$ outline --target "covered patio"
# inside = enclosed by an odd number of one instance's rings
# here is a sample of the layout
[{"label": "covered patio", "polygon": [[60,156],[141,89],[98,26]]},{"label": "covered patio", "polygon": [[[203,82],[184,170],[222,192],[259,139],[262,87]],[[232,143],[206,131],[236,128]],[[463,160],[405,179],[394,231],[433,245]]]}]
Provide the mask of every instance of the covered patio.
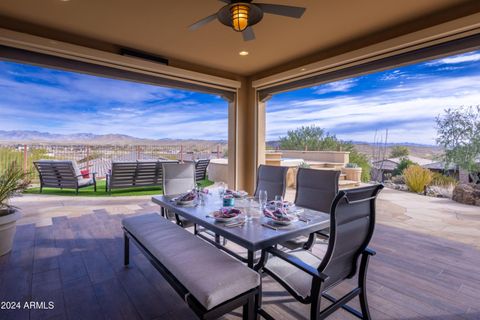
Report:
[{"label": "covered patio", "polygon": [[[50,198],[28,195],[16,200],[16,204],[25,208],[25,217],[20,221],[12,254],[0,258],[0,265],[2,284],[0,296],[2,300],[20,300],[55,301],[55,310],[30,310],[2,312],[2,319],[101,319],[196,319],[194,315],[162,277],[138,251],[133,252],[133,266],[128,269],[123,268],[123,237],[120,220],[124,217],[158,210],[149,197],[139,198],[109,199]],[[472,219],[460,218],[447,224],[456,225],[457,231],[448,233],[441,223],[431,224],[427,228],[420,217],[416,216],[412,206],[402,207],[398,204],[415,202],[415,194],[399,200],[403,193],[393,190],[385,190],[379,198],[377,214],[378,223],[371,246],[377,250],[377,256],[372,260],[368,280],[369,299],[373,319],[477,319],[480,314],[477,298],[480,294],[480,279],[476,270],[480,257],[478,235],[471,234],[478,226],[479,222],[474,220],[473,211],[467,206],[462,207],[462,217],[472,214]],[[271,279],[265,278],[265,308],[278,319],[308,319],[308,308],[298,303]],[[438,209],[452,202],[442,201],[425,212],[439,215],[439,221],[451,219],[448,213]],[[332,315],[330,319],[351,319],[345,311]],[[230,319],[241,319],[241,308],[225,318]],[[333,292],[338,295],[349,289],[345,286]],[[34,216],[35,211],[43,212],[43,217]]]},{"label": "covered patio", "polygon": [[[257,184],[257,168],[265,163],[266,105],[271,96],[281,92],[317,85],[427,60],[470,51],[480,48],[480,2],[470,0],[441,0],[389,2],[382,1],[332,2],[312,0],[274,1],[279,4],[306,7],[304,16],[297,20],[267,14],[255,27],[256,40],[244,41],[241,35],[215,21],[200,29],[191,32],[187,26],[231,3],[225,0],[156,2],[146,1],[116,2],[61,0],[46,2],[19,0],[0,3],[0,59],[130,81],[216,94],[228,102],[228,166],[226,174],[229,188],[253,193]],[[1,310],[0,319],[190,319],[196,316],[136,247],[132,246],[130,267],[124,267],[122,218],[160,210],[148,197],[112,200],[55,198],[27,195],[17,201],[29,214],[18,225],[12,252],[0,257],[0,301],[55,301],[55,308]],[[478,229],[478,221],[469,214],[454,213],[437,229],[434,214],[418,219],[401,213],[397,202],[380,198],[376,229],[370,245],[378,253],[371,261],[367,283],[372,319],[478,319],[480,315],[479,237],[470,238]],[[296,302],[283,288],[269,277],[263,280],[263,308],[276,319],[309,319],[309,307]],[[338,285],[330,294],[340,298],[355,281]],[[351,319],[351,315],[341,309],[328,317],[332,319]],[[241,318],[243,309],[239,308],[223,317],[227,319]],[[232,252],[243,253],[243,249],[230,242]],[[359,309],[358,298],[350,303]],[[46,214],[37,218],[36,212]]]}]

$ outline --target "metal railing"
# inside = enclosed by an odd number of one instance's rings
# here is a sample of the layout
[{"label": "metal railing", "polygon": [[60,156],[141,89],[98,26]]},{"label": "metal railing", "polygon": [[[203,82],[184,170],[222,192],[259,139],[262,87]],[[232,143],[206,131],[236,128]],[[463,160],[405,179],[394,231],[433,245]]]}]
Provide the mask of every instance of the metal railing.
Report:
[{"label": "metal railing", "polygon": [[163,159],[167,159],[183,161],[208,158],[209,159],[226,157],[227,153],[227,144],[190,144],[160,145],[59,145],[37,144],[20,144],[0,145],[0,172],[4,171],[12,162],[22,166],[25,172],[32,172],[32,178],[35,179],[37,174],[33,164],[34,161],[42,159],[69,160],[75,160],[81,170],[87,169],[91,172],[96,172],[99,178],[105,177],[111,167],[112,161],[143,161]]}]

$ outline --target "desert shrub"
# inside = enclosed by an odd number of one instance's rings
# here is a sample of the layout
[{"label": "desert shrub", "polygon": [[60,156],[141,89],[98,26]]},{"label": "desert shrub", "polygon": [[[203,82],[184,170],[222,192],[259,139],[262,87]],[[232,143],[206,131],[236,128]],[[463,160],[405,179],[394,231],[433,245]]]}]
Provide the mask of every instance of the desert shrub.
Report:
[{"label": "desert shrub", "polygon": [[302,162],[297,166],[300,168],[309,168],[311,167],[308,163],[303,161],[304,162]]},{"label": "desert shrub", "polygon": [[432,175],[431,171],[422,167],[418,165],[411,165],[403,171],[403,175],[405,179],[405,182],[410,191],[418,193],[421,193],[425,191],[425,187],[431,183],[432,179]]},{"label": "desert shrub", "polygon": [[432,174],[432,180],[431,185],[434,186],[440,186],[445,187],[450,186],[454,186],[458,184],[458,181],[453,177],[447,176],[437,172],[436,172]]},{"label": "desert shrub", "polygon": [[417,164],[412,161],[406,158],[402,158],[396,168],[393,170],[392,175],[395,176],[402,175],[404,170],[410,166],[415,164]]},{"label": "desert shrub", "polygon": [[391,182],[395,184],[405,184],[405,179],[403,175],[399,175],[395,176],[392,176],[391,178]]}]

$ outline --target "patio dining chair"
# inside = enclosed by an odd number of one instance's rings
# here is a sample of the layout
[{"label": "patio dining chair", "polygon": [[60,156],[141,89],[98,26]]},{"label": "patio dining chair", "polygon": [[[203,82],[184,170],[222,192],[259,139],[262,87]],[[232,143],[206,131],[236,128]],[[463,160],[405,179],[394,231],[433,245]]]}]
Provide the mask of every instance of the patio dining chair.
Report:
[{"label": "patio dining chair", "polygon": [[[286,289],[295,299],[304,304],[310,304],[310,320],[324,319],[340,308],[362,319],[371,319],[367,299],[366,280],[369,258],[376,253],[368,247],[374,231],[375,221],[375,204],[377,196],[384,185],[373,185],[371,186],[339,192],[335,198],[331,207],[330,232],[330,239],[328,245],[323,245],[325,253],[323,257],[318,256],[307,250],[300,249],[286,253],[274,247],[263,250],[260,262],[261,270],[272,277]],[[347,279],[351,279],[358,274],[358,283],[356,287],[338,300],[326,293]],[[350,307],[346,304],[356,296],[359,296],[361,312]],[[321,301],[323,297],[333,303],[321,311]],[[266,319],[272,319],[264,310],[259,311]],[[360,259],[360,264],[358,269],[358,259]]]},{"label": "patio dining chair", "polygon": [[287,172],[289,168],[280,166],[260,165],[257,171],[257,181],[254,196],[257,199],[260,191],[263,190],[267,191],[267,196],[268,200],[273,200],[277,194],[283,197],[285,196],[286,186],[286,182]]},{"label": "patio dining chair", "polygon": [[[189,191],[195,188],[195,167],[193,163],[162,163],[163,179],[163,191],[164,195],[178,195]],[[185,228],[192,226],[193,224],[192,222],[182,217],[175,213],[175,217],[177,224]],[[168,218],[168,212],[165,212],[164,216]]]},{"label": "patio dining chair", "polygon": [[[306,168],[299,168],[297,174],[296,190],[295,205],[301,207],[327,213],[330,213],[332,203],[338,193],[339,185],[340,170],[322,170]],[[323,238],[328,238],[328,228],[308,236],[310,237],[303,236],[293,239],[282,245],[290,249],[295,249],[301,247],[308,249],[315,243],[317,234],[320,234]]]}]

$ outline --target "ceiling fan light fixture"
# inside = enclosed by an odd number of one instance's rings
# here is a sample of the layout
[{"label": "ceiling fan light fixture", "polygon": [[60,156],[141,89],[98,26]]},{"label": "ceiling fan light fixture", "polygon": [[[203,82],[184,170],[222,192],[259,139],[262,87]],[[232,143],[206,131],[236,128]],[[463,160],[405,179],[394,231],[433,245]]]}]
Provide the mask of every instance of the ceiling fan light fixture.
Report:
[{"label": "ceiling fan light fixture", "polygon": [[247,4],[241,3],[231,5],[230,10],[232,22],[232,27],[235,31],[240,32],[244,31],[249,25],[249,18],[250,8]]}]

